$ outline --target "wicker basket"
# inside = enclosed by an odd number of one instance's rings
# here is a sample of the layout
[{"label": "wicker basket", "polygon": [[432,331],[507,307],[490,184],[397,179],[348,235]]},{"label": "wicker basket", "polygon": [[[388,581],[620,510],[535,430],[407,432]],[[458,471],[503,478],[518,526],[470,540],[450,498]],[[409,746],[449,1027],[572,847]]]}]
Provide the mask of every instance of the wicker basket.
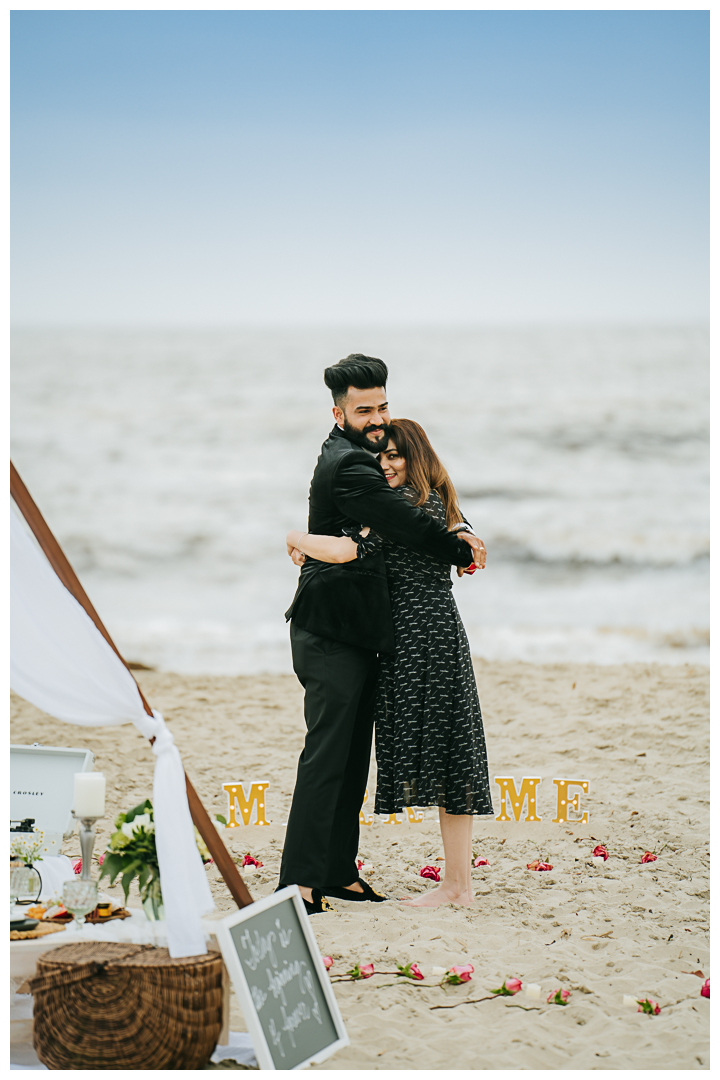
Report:
[{"label": "wicker basket", "polygon": [[34,996],[34,1046],[40,1061],[50,1069],[197,1069],[205,1067],[214,1050],[222,1027],[222,959],[219,952],[173,960],[166,949],[106,942],[90,942],[59,946],[38,958],[37,975],[28,986]]}]

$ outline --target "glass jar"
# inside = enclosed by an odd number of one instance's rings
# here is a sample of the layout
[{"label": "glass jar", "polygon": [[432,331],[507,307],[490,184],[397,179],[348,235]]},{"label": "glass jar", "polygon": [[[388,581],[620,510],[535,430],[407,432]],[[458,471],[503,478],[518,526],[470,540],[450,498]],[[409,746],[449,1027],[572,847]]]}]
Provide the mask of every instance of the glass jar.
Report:
[{"label": "glass jar", "polygon": [[26,864],[20,860],[10,860],[10,899],[22,903],[30,903],[37,900],[42,890],[42,880],[38,870],[34,868],[32,864]]}]

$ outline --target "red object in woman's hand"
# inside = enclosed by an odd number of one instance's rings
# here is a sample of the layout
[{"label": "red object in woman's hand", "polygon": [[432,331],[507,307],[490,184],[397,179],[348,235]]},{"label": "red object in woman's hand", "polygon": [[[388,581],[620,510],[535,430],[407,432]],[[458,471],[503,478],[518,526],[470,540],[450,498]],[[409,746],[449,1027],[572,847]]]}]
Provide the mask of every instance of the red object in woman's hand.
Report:
[{"label": "red object in woman's hand", "polygon": [[478,567],[472,562],[468,568],[464,568],[463,575],[470,574],[470,575],[475,573]]}]

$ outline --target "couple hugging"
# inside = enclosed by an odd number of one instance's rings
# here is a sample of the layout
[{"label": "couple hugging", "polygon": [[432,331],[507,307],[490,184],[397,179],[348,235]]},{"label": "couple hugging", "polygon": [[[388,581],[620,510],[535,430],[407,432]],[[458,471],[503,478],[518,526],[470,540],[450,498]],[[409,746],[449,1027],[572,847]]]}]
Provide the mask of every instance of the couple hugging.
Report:
[{"label": "couple hugging", "polygon": [[309,915],[329,909],[325,897],[378,902],[386,899],[358,876],[359,813],[365,796],[374,727],[377,767],[376,814],[401,813],[404,806],[438,806],[445,859],[445,877],[439,888],[409,902],[410,906],[432,907],[447,902],[469,906],[474,901],[470,878],[473,814],[493,814],[481,712],[467,638],[451,592],[450,566],[472,570],[485,567],[486,549],[460,513],[454,488],[421,427],[410,420],[391,421],[386,395],[387,368],[381,360],[354,353],[325,370],[325,383],[333,394],[335,426],[323,445],[310,487],[308,531],[287,534],[288,553],[302,569],[296,594],[288,613],[294,670],[305,690],[304,712],[307,728],[286,833],[279,887],[298,884]]}]

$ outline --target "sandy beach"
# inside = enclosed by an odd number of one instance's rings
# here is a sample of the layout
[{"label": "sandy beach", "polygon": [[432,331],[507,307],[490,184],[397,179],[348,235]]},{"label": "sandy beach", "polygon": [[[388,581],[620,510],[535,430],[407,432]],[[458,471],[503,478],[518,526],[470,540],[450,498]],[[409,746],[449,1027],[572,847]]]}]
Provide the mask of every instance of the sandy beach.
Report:
[{"label": "sandy beach", "polygon": [[[541,823],[475,819],[474,848],[490,865],[473,870],[475,908],[405,909],[392,900],[380,905],[333,902],[335,910],[311,919],[322,952],[334,958],[333,974],[366,961],[387,972],[398,963],[418,963],[427,980],[403,986],[386,975],[335,987],[352,1043],[320,1069],[708,1069],[709,1001],[701,997],[697,968],[709,976],[708,669],[688,666],[494,663],[475,661],[492,776],[542,776],[537,798]],[[136,674],[146,696],[170,724],[187,769],[210,813],[228,813],[223,782],[267,780],[268,827],[245,826],[224,834],[236,858],[249,851],[265,865],[245,878],[253,895],[264,896],[275,888],[286,819],[304,730],[301,689],[293,675],[190,677],[139,670]],[[115,814],[152,794],[152,749],[133,728],[81,729],[52,720],[19,698],[12,697],[12,743],[89,747],[108,780],[108,811],[96,850],[102,850]],[[431,811],[420,824],[374,824],[361,830],[360,856],[374,867],[370,882],[396,899],[431,887],[417,873],[425,864],[443,866],[437,815]],[[553,778],[588,779],[588,825],[554,824],[556,794]],[[437,1010],[430,1007],[483,996],[511,975],[542,986],[541,1002],[524,995]],[[432,969],[465,963],[475,965],[471,983],[442,990]],[[622,1004],[623,994],[655,998],[663,1010],[658,1017],[643,1016]],[[215,869],[210,870],[219,915],[235,906]],[[567,1007],[545,1004],[546,994],[560,987],[572,991]],[[525,864],[540,856],[553,864],[552,872],[532,873]],[[590,854],[597,841],[609,847],[609,861],[596,865]],[[230,1027],[242,1031],[245,1025],[234,1001]],[[645,850],[657,852],[657,862],[641,865]],[[79,854],[75,838],[63,850]]]}]

